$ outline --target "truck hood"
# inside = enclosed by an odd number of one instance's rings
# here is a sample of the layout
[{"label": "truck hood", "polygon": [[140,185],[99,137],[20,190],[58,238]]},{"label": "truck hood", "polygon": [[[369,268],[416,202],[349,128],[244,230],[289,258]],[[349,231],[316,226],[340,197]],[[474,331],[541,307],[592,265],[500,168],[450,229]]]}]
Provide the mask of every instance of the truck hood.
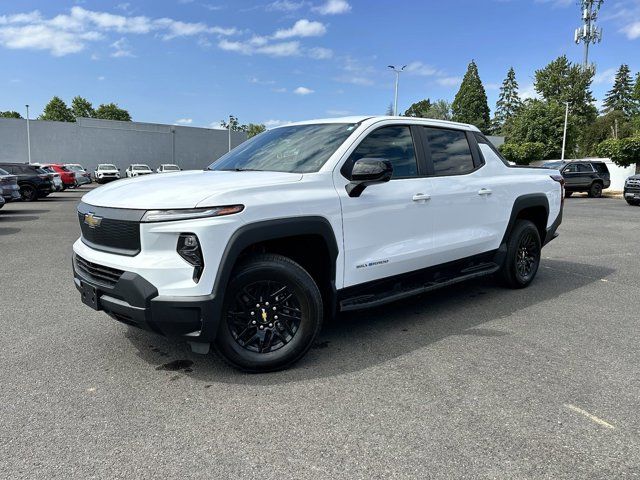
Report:
[{"label": "truck hood", "polygon": [[[280,172],[258,171],[189,171],[162,175],[147,175],[124,180],[119,180],[97,188],[83,196],[82,201],[91,205],[116,208],[141,209],[164,209],[195,208],[207,198],[249,187],[260,187],[295,182],[301,180],[302,174]],[[203,204],[199,206],[215,206]]]}]

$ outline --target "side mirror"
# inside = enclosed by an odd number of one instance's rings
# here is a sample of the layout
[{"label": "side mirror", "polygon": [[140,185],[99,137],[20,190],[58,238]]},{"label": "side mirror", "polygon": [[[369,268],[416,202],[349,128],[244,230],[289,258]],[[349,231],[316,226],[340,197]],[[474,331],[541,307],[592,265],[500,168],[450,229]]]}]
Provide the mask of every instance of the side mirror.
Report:
[{"label": "side mirror", "polygon": [[363,158],[355,161],[350,177],[350,183],[345,186],[347,192],[350,197],[359,197],[366,187],[371,185],[388,182],[392,178],[393,169],[392,164],[387,160],[376,158]]}]

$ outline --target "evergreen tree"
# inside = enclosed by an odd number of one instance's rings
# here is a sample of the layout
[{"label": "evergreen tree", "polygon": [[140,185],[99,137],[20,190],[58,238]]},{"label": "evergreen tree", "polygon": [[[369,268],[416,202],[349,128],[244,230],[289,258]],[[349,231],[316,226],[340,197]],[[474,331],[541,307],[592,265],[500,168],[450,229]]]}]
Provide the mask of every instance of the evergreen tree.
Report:
[{"label": "evergreen tree", "polygon": [[10,118],[21,119],[22,117],[18,112],[14,111],[0,111],[0,118]]},{"label": "evergreen tree", "polygon": [[500,93],[496,105],[495,117],[492,122],[492,130],[496,133],[503,133],[504,125],[515,116],[522,106],[522,102],[518,95],[518,85],[513,67],[511,67],[508,72],[506,77],[500,89]]},{"label": "evergreen tree", "polygon": [[54,96],[45,107],[42,114],[38,119],[43,120],[69,122],[75,122],[75,118],[71,110],[61,98]]},{"label": "evergreen tree", "polygon": [[615,111],[619,111],[628,116],[632,114],[634,110],[634,101],[633,97],[634,89],[633,83],[629,67],[625,64],[622,64],[616,74],[613,86],[606,94],[603,104],[605,112]]},{"label": "evergreen tree", "polygon": [[429,98],[422,100],[414,103],[405,111],[404,116],[413,117],[419,117],[426,118],[428,117],[428,113],[432,105]]},{"label": "evergreen tree", "polygon": [[128,111],[119,107],[114,103],[107,104],[101,104],[95,111],[95,118],[102,119],[110,120],[127,121],[132,121],[131,117]]},{"label": "evergreen tree", "polygon": [[479,128],[482,132],[490,130],[490,111],[488,106],[486,93],[478,73],[477,66],[473,60],[469,65],[459,89],[452,104],[452,112],[454,121],[472,124]]},{"label": "evergreen tree", "polygon": [[392,102],[391,101],[387,108],[385,115],[389,116],[393,116],[395,112],[394,111],[394,107]]},{"label": "evergreen tree", "polygon": [[633,106],[632,111],[632,115],[640,117],[640,71],[636,74],[634,86],[632,94]]},{"label": "evergreen tree", "polygon": [[80,96],[77,96],[73,98],[71,105],[71,110],[75,118],[79,117],[90,118],[94,117],[95,113],[91,103],[86,99]]}]

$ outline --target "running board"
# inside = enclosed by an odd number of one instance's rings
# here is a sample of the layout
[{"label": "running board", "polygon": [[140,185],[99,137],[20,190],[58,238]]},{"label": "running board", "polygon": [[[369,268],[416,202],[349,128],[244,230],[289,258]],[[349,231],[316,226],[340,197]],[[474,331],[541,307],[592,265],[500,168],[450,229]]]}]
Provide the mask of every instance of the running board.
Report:
[{"label": "running board", "polygon": [[369,294],[361,295],[345,299],[339,302],[340,311],[350,311],[371,308],[434,290],[454,284],[495,273],[500,269],[500,265],[491,262],[489,263],[483,263],[460,271],[460,275],[451,277],[447,277],[419,284],[408,285],[404,288],[398,288],[378,294]]}]

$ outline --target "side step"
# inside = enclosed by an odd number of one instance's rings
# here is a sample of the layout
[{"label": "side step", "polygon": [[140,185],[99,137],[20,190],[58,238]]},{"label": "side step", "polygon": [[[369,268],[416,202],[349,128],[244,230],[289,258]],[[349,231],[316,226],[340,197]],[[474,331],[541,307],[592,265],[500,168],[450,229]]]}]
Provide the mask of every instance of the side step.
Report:
[{"label": "side step", "polygon": [[348,311],[371,308],[434,290],[464,281],[492,274],[496,272],[500,269],[500,265],[492,262],[475,265],[473,267],[461,270],[459,276],[452,276],[444,277],[430,281],[421,284],[417,283],[410,284],[402,287],[398,284],[396,288],[376,294],[375,293],[356,296],[342,300],[339,305],[340,311]]}]

